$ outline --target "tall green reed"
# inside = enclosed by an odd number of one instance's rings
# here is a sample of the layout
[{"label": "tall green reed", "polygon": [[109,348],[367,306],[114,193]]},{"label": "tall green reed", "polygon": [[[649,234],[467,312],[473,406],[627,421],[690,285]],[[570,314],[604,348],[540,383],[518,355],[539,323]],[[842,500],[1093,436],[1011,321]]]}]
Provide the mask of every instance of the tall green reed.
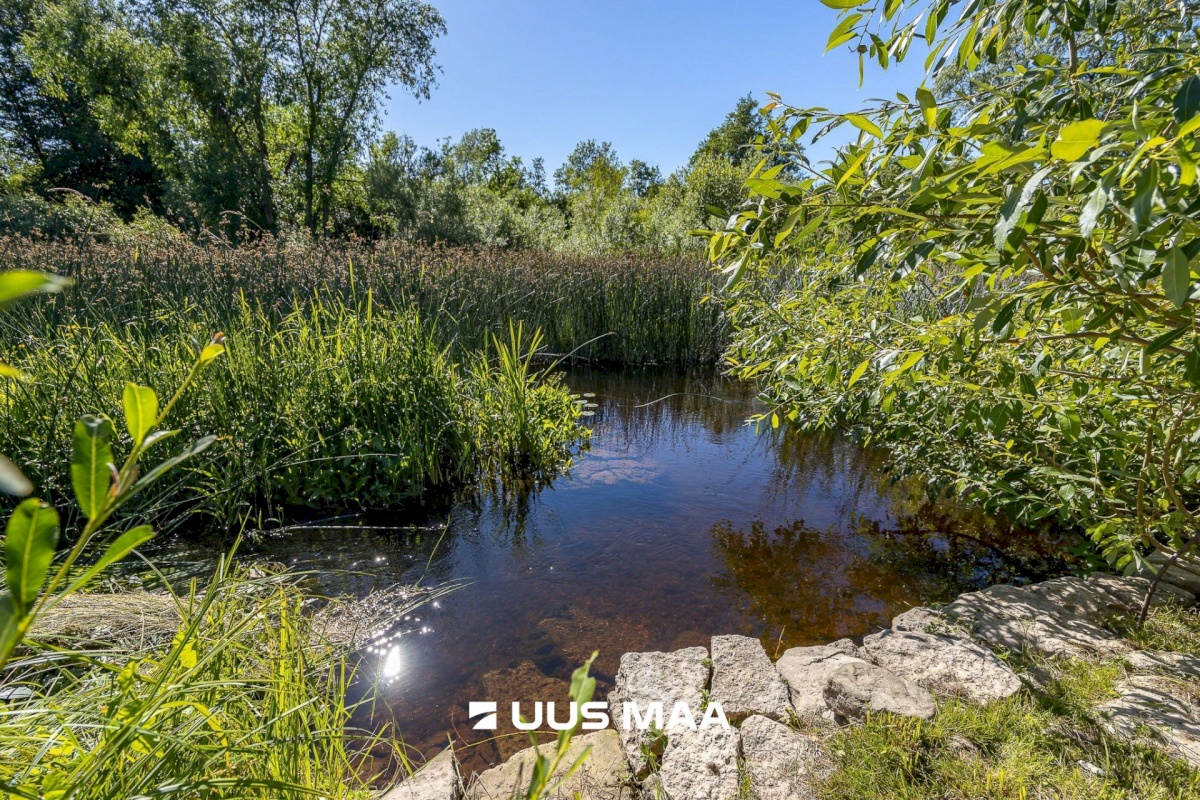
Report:
[{"label": "tall green reed", "polygon": [[728,336],[720,305],[703,301],[714,288],[712,270],[700,259],[629,254],[590,256],[521,251],[416,246],[402,241],[369,242],[353,240],[300,243],[271,239],[235,248],[146,235],[118,243],[76,243],[14,238],[0,239],[0,265],[49,269],[76,279],[76,285],[55,304],[62,309],[92,308],[109,319],[141,318],[161,308],[229,306],[239,295],[282,313],[307,302],[317,290],[348,299],[372,289],[381,308],[416,308],[427,322],[435,323],[440,343],[470,352],[488,346],[493,336],[505,337],[510,319],[543,332],[547,350],[609,364],[636,365],[712,366],[720,362]]},{"label": "tall green reed", "polygon": [[372,290],[358,290],[349,298],[321,291],[279,312],[241,293],[223,307],[185,303],[125,317],[110,313],[111,306],[51,307],[21,320],[3,320],[7,356],[33,379],[6,387],[0,411],[0,439],[49,501],[62,506],[69,492],[62,469],[74,419],[86,412],[108,409],[125,381],[174,383],[184,379],[194,343],[215,329],[226,332],[228,356],[208,372],[203,390],[183,398],[174,411],[174,425],[188,434],[218,433],[206,460],[189,465],[136,509],[160,521],[197,509],[224,523],[250,516],[260,523],[297,507],[328,509],[374,509],[417,501],[489,476],[550,475],[569,463],[571,448],[584,434],[577,404],[557,379],[546,375],[516,377],[484,354],[452,354],[415,309],[377,304]]}]

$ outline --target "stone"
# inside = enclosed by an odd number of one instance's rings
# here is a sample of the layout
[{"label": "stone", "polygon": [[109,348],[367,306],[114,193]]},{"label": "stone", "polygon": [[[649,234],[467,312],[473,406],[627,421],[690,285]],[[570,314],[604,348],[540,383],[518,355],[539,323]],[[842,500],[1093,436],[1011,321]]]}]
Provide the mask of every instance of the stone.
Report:
[{"label": "stone", "polygon": [[[1180,559],[1175,562],[1163,578],[1162,581],[1194,595],[1200,594],[1200,567],[1196,566],[1194,562],[1185,562]],[[1158,573],[1159,569],[1167,563],[1169,557],[1159,551],[1154,551],[1146,556],[1145,561],[1153,568],[1153,572],[1148,571],[1141,576],[1149,578]]]},{"label": "stone", "polygon": [[776,663],[776,669],[788,686],[791,707],[800,717],[820,717],[829,712],[824,697],[825,687],[831,674],[843,665],[866,662],[857,655],[858,649],[848,638],[828,645],[791,648],[784,653]]},{"label": "stone", "polygon": [[737,800],[739,796],[739,733],[737,728],[716,724],[696,731],[682,730],[669,733],[658,776],[664,795],[671,800]]},{"label": "stone", "polygon": [[[632,775],[626,763],[616,730],[609,729],[573,737],[559,768],[551,777],[549,786],[554,787],[587,746],[592,746],[591,752],[576,772],[558,790],[542,796],[548,800],[633,800],[637,795]],[[552,759],[556,743],[550,742],[522,750],[500,765],[478,775],[466,792],[466,800],[509,800],[525,796],[538,753]]]},{"label": "stone", "polygon": [[932,718],[936,710],[934,698],[927,690],[912,682],[895,675],[882,667],[864,662],[845,664],[832,672],[825,687],[824,696],[827,705],[837,715],[843,718],[856,721],[865,719],[868,713],[890,712],[898,715],[928,719]]},{"label": "stone", "polygon": [[1114,734],[1136,741],[1148,740],[1161,746],[1171,755],[1185,761],[1194,768],[1200,768],[1200,722],[1196,712],[1197,704],[1195,696],[1187,696],[1178,682],[1146,676],[1136,676],[1118,684],[1117,689],[1121,696],[1100,706],[1099,710],[1106,726]]},{"label": "stone", "polygon": [[1069,613],[1082,618],[1097,625],[1103,625],[1112,617],[1128,612],[1122,601],[1099,585],[1071,576],[1056,578],[1030,586],[1029,590],[1055,604]]},{"label": "stone", "polygon": [[[1179,589],[1195,595],[1200,595],[1200,565],[1196,565],[1195,560],[1176,559],[1175,564],[1168,570],[1163,578],[1163,583],[1168,583]],[[1153,575],[1158,575],[1158,567],[1165,565],[1169,558],[1162,553],[1155,551],[1145,558],[1156,570]]]},{"label": "stone", "polygon": [[865,637],[862,649],[871,661],[900,677],[918,684],[939,697],[964,697],[980,704],[1012,696],[1021,689],[1022,683],[1013,671],[990,651],[969,641],[924,633],[885,631]]},{"label": "stone", "polygon": [[725,717],[735,725],[755,713],[779,720],[786,719],[789,700],[788,689],[758,640],[743,636],[712,636],[711,646],[712,674],[710,700],[721,704]]},{"label": "stone", "polygon": [[[1134,576],[1119,577],[1102,573],[1095,573],[1087,578],[1088,583],[1098,586],[1116,598],[1128,613],[1139,613],[1151,583],[1146,578]],[[1175,603],[1183,605],[1192,605],[1195,601],[1195,595],[1178,588],[1168,583],[1163,582],[1159,585],[1151,604],[1152,609]]]},{"label": "stone", "polygon": [[607,697],[613,722],[617,728],[626,758],[638,777],[644,777],[651,768],[643,749],[660,755],[661,739],[634,725],[623,726],[623,710],[626,703],[635,703],[641,714],[647,714],[649,703],[656,702],[663,704],[663,723],[666,724],[676,703],[685,702],[697,723],[703,718],[702,704],[704,692],[708,685],[710,674],[708,651],[702,647],[693,647],[667,653],[659,652],[626,653],[621,658],[614,687]]},{"label": "stone", "polygon": [[898,631],[926,633],[963,638],[969,638],[970,634],[964,627],[956,624],[939,611],[925,607],[914,607],[900,614],[892,620],[892,629]]},{"label": "stone", "polygon": [[1098,654],[1110,656],[1122,655],[1131,649],[1111,633],[1057,605],[1052,601],[1028,589],[1005,585],[994,585],[978,592],[961,595],[942,611],[946,616],[969,629],[973,637],[993,647],[1001,647],[1013,652],[1030,651],[1052,656],[1063,655]]},{"label": "stone", "polygon": [[817,787],[830,768],[828,758],[816,743],[785,725],[760,715],[748,717],[741,725],[741,742],[744,772],[750,786],[750,797],[755,800],[816,800]]},{"label": "stone", "polygon": [[1126,656],[1126,661],[1130,668],[1138,672],[1160,674],[1176,677],[1187,677],[1200,680],[1200,658],[1193,655],[1162,651],[1136,651]]},{"label": "stone", "polygon": [[452,748],[447,748],[423,765],[418,771],[385,794],[381,800],[459,800],[462,796],[462,784],[457,761]]}]

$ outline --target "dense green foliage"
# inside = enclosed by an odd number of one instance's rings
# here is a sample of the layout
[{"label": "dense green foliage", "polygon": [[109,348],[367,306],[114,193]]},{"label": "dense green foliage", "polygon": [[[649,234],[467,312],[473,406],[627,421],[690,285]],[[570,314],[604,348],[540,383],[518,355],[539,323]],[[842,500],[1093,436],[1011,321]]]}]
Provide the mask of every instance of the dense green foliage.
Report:
[{"label": "dense green foliage", "polygon": [[[435,42],[446,30],[437,9],[418,0],[287,0],[271,3],[206,0],[11,0],[0,17],[0,229],[80,236],[100,218],[105,232],[117,221],[163,219],[195,236],[212,232],[230,240],[297,231],[326,235],[399,236],[408,240],[579,251],[696,249],[689,232],[710,223],[709,210],[733,207],[749,168],[749,147],[766,131],[751,98],[744,98],[681,169],[664,180],[658,168],[636,159],[624,163],[608,142],[582,141],[549,183],[545,164],[508,156],[495,131],[484,127],[426,149],[396,132],[379,135],[377,109],[389,86],[427,97],[436,83]],[[78,206],[98,203],[90,215]]]},{"label": "dense green foliage", "polygon": [[0,18],[0,46],[5,78],[0,84],[0,128],[3,132],[5,172],[12,191],[68,189],[111,202],[123,215],[142,205],[185,224],[235,233],[244,229],[274,231],[286,220],[314,231],[329,229],[345,189],[344,183],[374,126],[378,103],[389,84],[427,96],[435,74],[433,40],[445,30],[438,11],[417,0],[286,0],[276,3],[163,0],[12,0]]},{"label": "dense green foliage", "polygon": [[[937,97],[927,88],[849,114],[769,103],[771,143],[747,186],[753,199],[710,244],[729,276],[737,374],[761,379],[775,410],[771,418],[814,427],[846,427],[889,446],[899,472],[916,472],[1022,524],[1057,516],[1086,528],[1109,559],[1122,568],[1148,547],[1188,554],[1200,532],[1195,513],[1200,471],[1193,442],[1200,433],[1200,338],[1193,295],[1200,244],[1198,165],[1200,158],[1200,63],[1194,2],[1003,0],[967,4],[951,0],[825,0],[844,12],[829,47],[848,45],[885,67],[906,56],[919,36],[930,46],[930,76],[996,62],[964,91]],[[839,127],[858,134],[828,165],[813,165],[796,148]],[[795,178],[769,163],[789,158]],[[1029,63],[1013,63],[1014,53],[1035,53]]]},{"label": "dense green foliage", "polygon": [[[453,347],[457,355],[490,347],[494,335],[506,340],[509,320],[523,322],[528,330],[541,329],[548,352],[613,365],[713,366],[718,363],[728,338],[721,306],[703,300],[714,288],[708,266],[696,258],[641,255],[554,255],[535,252],[413,246],[401,240],[304,242],[267,240],[234,248],[191,244],[176,234],[128,232],[109,244],[74,245],[23,239],[0,239],[0,262],[17,267],[43,266],[76,280],[71,290],[33,309],[40,331],[78,322],[78,315],[90,315],[121,324],[128,319],[152,320],[163,308],[219,315],[243,300],[286,314],[321,292],[351,305],[371,289],[377,309],[417,309],[441,345]],[[11,327],[24,324],[20,319],[0,319]],[[14,341],[5,334],[0,343]]]},{"label": "dense green foliage", "polygon": [[163,518],[197,506],[222,524],[234,525],[248,511],[258,523],[295,505],[322,508],[383,508],[489,477],[551,475],[568,462],[571,449],[584,435],[575,401],[554,379],[541,377],[524,358],[533,341],[499,340],[502,358],[493,361],[485,351],[452,357],[434,340],[414,309],[375,307],[369,291],[346,302],[322,295],[281,314],[247,301],[224,307],[160,307],[134,319],[82,309],[12,323],[12,359],[31,379],[9,385],[0,425],[11,459],[22,465],[44,496],[59,505],[68,494],[61,465],[70,447],[73,420],[92,409],[108,410],[125,381],[179,382],[191,366],[188,343],[221,329],[229,340],[228,358],[208,372],[204,389],[182,399],[174,411],[174,425],[188,433],[219,432],[207,459],[141,503],[144,512]]}]

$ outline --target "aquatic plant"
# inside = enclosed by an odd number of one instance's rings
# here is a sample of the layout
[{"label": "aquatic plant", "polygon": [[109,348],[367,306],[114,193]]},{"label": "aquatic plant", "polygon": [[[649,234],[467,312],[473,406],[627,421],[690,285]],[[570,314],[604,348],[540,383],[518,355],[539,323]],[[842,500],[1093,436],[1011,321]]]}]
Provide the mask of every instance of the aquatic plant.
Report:
[{"label": "aquatic plant", "polygon": [[138,510],[164,522],[192,509],[205,512],[223,525],[251,515],[258,523],[298,506],[325,509],[374,509],[415,501],[493,475],[545,476],[568,464],[572,447],[587,431],[578,424],[580,409],[556,378],[528,372],[533,353],[518,339],[504,353],[527,367],[517,372],[480,354],[462,353],[460,366],[414,309],[379,306],[371,290],[357,290],[348,301],[323,291],[282,314],[242,295],[226,307],[164,306],[130,317],[118,316],[113,306],[51,311],[8,327],[9,355],[32,380],[9,386],[0,413],[0,437],[47,498],[60,507],[67,492],[61,465],[70,446],[72,421],[83,413],[107,408],[125,381],[181,382],[189,367],[189,345],[216,328],[225,331],[230,343],[228,358],[209,372],[204,391],[185,396],[174,409],[175,426],[188,433],[219,432],[207,458],[188,467],[139,504]]},{"label": "aquatic plant", "polygon": [[438,341],[461,353],[489,347],[493,336],[506,337],[509,321],[522,321],[528,330],[541,329],[547,351],[605,364],[718,365],[728,338],[721,305],[704,301],[714,288],[710,267],[698,258],[624,254],[590,256],[539,252],[420,246],[399,240],[296,242],[284,239],[266,239],[236,247],[188,242],[177,236],[144,234],[113,242],[68,242],[13,238],[0,238],[0,265],[52,270],[73,278],[76,284],[47,309],[49,324],[87,319],[121,320],[150,317],[162,310],[195,307],[212,310],[229,308],[242,298],[281,315],[308,305],[316,293],[353,303],[371,289],[378,309],[415,309],[434,327]]}]

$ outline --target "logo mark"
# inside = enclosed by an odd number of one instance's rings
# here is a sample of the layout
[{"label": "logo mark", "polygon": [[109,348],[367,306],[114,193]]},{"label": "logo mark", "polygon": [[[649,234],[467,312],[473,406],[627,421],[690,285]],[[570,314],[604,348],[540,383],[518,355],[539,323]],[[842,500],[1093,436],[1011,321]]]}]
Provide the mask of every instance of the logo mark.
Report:
[{"label": "logo mark", "polygon": [[480,720],[473,725],[474,730],[497,730],[497,704],[494,702],[477,702],[471,701],[468,706],[468,718],[471,719],[482,716]]}]

